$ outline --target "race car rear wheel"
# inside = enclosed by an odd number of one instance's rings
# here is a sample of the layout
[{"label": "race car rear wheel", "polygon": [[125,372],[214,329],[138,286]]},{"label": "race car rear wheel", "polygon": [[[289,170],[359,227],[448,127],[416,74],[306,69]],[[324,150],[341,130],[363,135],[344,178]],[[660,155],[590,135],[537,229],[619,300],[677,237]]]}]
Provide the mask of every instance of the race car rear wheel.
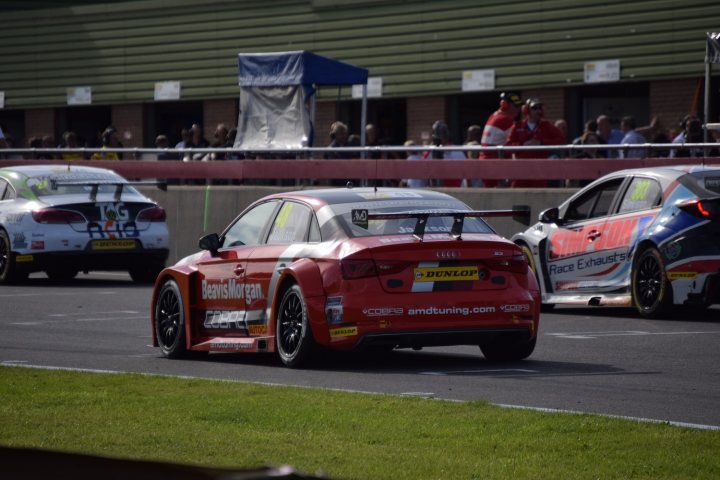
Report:
[{"label": "race car rear wheel", "polygon": [[633,267],[632,276],[632,297],[639,314],[647,318],[655,318],[667,315],[672,307],[673,303],[672,288],[666,274],[665,267],[660,252],[654,248],[650,248],[643,251],[639,256]]},{"label": "race car rear wheel", "polygon": [[10,284],[15,283],[27,277],[27,273],[18,272],[17,269],[14,256],[11,250],[11,243],[8,235],[5,230],[0,229],[0,284]]},{"label": "race car rear wheel", "polygon": [[155,322],[156,336],[163,355],[169,358],[178,358],[187,355],[185,328],[184,306],[182,296],[179,288],[177,284],[174,280],[168,280],[163,285],[157,297],[155,308]]},{"label": "race car rear wheel", "polygon": [[492,361],[512,361],[525,359],[531,355],[535,349],[537,336],[529,340],[513,337],[500,337],[486,343],[480,345],[480,349],[487,360]]},{"label": "race car rear wheel", "polygon": [[301,289],[298,285],[291,285],[284,293],[277,311],[276,332],[277,351],[282,362],[289,367],[296,367],[309,357],[314,349],[315,343],[309,326],[307,309]]}]

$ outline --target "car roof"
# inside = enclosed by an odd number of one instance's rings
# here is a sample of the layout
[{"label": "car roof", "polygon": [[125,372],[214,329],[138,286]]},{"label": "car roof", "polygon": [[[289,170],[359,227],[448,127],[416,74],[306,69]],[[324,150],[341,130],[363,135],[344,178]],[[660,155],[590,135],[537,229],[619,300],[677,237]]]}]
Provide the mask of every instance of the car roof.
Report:
[{"label": "car roof", "polygon": [[55,174],[80,173],[100,173],[114,175],[119,175],[111,170],[102,168],[73,165],[44,164],[42,165],[25,165],[0,168],[0,172],[12,172],[24,175],[28,177],[33,177],[50,176]]},{"label": "car roof", "polygon": [[398,188],[387,188],[381,187],[376,189],[372,187],[352,188],[339,187],[335,188],[313,189],[281,193],[269,196],[272,198],[292,198],[305,201],[312,200],[318,201],[330,205],[360,202],[366,202],[396,200],[450,200],[461,201],[452,196],[441,192],[429,190]]},{"label": "car roof", "polygon": [[688,174],[711,171],[720,171],[720,165],[671,165],[669,166],[660,166],[626,169],[610,173],[608,176],[613,175],[620,175],[647,174],[669,178],[676,178],[686,174]]}]

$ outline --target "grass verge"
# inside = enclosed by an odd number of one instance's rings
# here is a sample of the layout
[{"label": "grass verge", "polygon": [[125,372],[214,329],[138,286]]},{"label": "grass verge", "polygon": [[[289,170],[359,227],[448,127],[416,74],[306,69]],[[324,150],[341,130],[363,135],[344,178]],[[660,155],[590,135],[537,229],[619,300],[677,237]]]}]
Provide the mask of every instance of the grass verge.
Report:
[{"label": "grass verge", "polygon": [[586,415],[543,413],[498,408],[483,402],[460,403],[412,398],[214,381],[131,375],[113,375],[0,367],[0,445],[30,447],[120,457],[238,468],[288,464],[304,472],[319,472],[337,479],[418,479],[625,478],[720,478],[720,433]]}]

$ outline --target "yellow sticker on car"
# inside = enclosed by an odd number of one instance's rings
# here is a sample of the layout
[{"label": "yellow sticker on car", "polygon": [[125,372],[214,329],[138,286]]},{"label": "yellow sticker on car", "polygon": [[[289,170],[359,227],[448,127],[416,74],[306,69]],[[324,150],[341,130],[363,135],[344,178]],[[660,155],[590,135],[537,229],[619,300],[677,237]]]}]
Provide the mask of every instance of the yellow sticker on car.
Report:
[{"label": "yellow sticker on car", "polygon": [[130,249],[134,249],[136,246],[136,241],[131,239],[118,239],[114,240],[94,240],[92,243],[92,250],[111,250]]},{"label": "yellow sticker on car", "polygon": [[331,337],[340,337],[357,336],[358,330],[356,326],[350,327],[343,327],[330,329],[329,332]]},{"label": "yellow sticker on car", "polygon": [[691,280],[696,278],[697,276],[697,272],[668,272],[667,276],[671,280],[675,280],[682,279]]},{"label": "yellow sticker on car", "polygon": [[15,257],[15,261],[18,263],[22,263],[33,262],[34,260],[33,255],[19,255]]},{"label": "yellow sticker on car", "polygon": [[415,282],[469,281],[474,281],[479,280],[478,270],[477,266],[461,266],[457,267],[420,267],[414,269],[414,276]]}]

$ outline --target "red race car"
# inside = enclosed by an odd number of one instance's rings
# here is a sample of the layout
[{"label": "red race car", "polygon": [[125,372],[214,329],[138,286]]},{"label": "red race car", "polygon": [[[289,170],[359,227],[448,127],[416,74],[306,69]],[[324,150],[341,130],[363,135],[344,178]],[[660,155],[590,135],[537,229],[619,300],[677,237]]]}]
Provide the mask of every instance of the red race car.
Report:
[{"label": "red race car", "polygon": [[170,359],[192,352],[277,352],[283,364],[296,368],[318,348],[345,350],[360,348],[385,349],[451,345],[478,345],[489,360],[519,360],[533,353],[537,336],[540,306],[538,283],[519,247],[495,233],[481,217],[508,216],[530,218],[527,208],[497,211],[475,211],[449,195],[427,190],[353,188],[298,191],[268,196],[247,207],[221,234],[208,234],[199,240],[201,251],[162,271],[156,281],[152,299],[153,342]]}]

